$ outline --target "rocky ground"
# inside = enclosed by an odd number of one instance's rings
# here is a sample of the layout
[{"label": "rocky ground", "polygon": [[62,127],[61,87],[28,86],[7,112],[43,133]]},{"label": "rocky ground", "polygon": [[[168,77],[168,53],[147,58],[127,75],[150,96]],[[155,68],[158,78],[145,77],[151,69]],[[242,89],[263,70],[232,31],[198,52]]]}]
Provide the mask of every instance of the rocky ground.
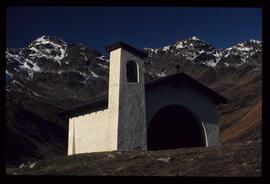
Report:
[{"label": "rocky ground", "polygon": [[7,170],[7,174],[18,175],[89,175],[112,176],[196,176],[261,176],[261,140],[255,140],[253,141],[238,142],[207,148],[187,148],[171,150],[155,151],[104,152],[100,153],[81,154],[70,156],[58,156],[47,160],[31,163],[19,169]]}]

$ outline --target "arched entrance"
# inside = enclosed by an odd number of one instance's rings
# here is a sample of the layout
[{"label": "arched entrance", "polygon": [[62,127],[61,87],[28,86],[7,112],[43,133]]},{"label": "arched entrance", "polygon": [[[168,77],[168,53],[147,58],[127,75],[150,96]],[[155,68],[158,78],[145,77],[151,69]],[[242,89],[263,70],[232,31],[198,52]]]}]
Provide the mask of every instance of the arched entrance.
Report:
[{"label": "arched entrance", "polygon": [[154,150],[171,149],[187,147],[201,147],[205,146],[204,130],[203,129],[200,122],[195,118],[189,110],[182,106],[178,105],[171,105],[163,108],[157,112],[150,122],[147,131],[147,144],[148,150]]}]

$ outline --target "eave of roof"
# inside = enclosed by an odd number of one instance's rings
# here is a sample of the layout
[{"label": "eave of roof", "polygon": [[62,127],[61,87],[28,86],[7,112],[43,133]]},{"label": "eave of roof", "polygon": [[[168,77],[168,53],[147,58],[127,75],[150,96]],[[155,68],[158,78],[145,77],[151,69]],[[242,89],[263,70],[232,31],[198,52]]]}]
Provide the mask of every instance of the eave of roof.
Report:
[{"label": "eave of roof", "polygon": [[107,47],[106,46],[106,51],[109,52],[110,52],[119,48],[122,48],[139,57],[143,58],[148,56],[148,54],[143,51],[137,49],[125,43],[120,41],[120,42],[115,43]]},{"label": "eave of roof", "polygon": [[101,96],[83,104],[79,105],[69,109],[59,112],[58,115],[63,117],[67,117],[69,118],[79,116],[84,114],[88,114],[89,113],[98,111],[103,110],[108,108],[108,94]]}]

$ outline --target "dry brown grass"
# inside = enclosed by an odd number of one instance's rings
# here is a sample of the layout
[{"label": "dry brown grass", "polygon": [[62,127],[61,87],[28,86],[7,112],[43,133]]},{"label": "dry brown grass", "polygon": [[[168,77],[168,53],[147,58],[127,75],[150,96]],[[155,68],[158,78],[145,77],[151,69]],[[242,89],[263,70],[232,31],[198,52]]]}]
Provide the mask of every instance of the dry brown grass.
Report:
[{"label": "dry brown grass", "polygon": [[223,130],[221,138],[222,138],[222,142],[226,142],[240,137],[248,134],[257,127],[261,124],[262,118],[262,111],[261,106],[262,104],[261,99],[259,102],[252,106],[241,109],[238,111],[229,114],[224,116],[222,120],[224,125],[225,125],[229,126]]}]

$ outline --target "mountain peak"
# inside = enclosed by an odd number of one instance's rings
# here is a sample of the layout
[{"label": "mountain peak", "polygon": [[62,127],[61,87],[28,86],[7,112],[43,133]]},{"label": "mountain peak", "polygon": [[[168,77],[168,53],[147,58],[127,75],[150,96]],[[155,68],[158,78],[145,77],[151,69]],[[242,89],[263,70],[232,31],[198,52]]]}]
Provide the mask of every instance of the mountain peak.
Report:
[{"label": "mountain peak", "polygon": [[200,41],[199,40],[201,39],[197,38],[199,37],[193,36],[189,39],[194,40]]},{"label": "mountain peak", "polygon": [[195,36],[191,36],[193,37],[181,38],[180,39],[179,37],[178,42],[185,41],[202,41],[203,42],[201,39]]},{"label": "mountain peak", "polygon": [[34,45],[44,45],[49,44],[61,46],[61,45],[63,46],[67,45],[67,43],[61,39],[57,37],[52,36],[42,35],[42,36],[33,41],[29,46],[30,47]]},{"label": "mountain peak", "polygon": [[239,43],[233,46],[226,49],[226,50],[237,49],[243,50],[243,49],[247,51],[254,50],[261,50],[262,45],[261,44],[262,42],[258,40],[253,39],[249,39],[251,40],[248,40],[244,42]]},{"label": "mountain peak", "polygon": [[263,41],[252,39],[251,39],[247,42],[249,42],[257,44],[261,44],[262,42]]},{"label": "mountain peak", "polygon": [[66,42],[59,38],[53,36],[49,36],[43,35],[32,42],[31,42],[27,48],[31,51],[30,56],[32,57],[45,58],[49,59],[48,58],[52,59],[56,61],[61,65],[60,60],[64,58],[66,55],[66,50],[68,45]]}]

